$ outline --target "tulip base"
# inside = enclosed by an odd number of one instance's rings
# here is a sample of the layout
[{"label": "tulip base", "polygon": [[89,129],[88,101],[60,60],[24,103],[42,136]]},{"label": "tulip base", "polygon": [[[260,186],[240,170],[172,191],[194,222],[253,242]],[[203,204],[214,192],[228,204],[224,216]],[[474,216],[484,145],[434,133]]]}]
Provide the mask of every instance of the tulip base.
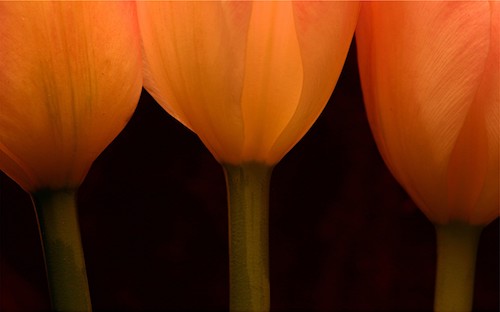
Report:
[{"label": "tulip base", "polygon": [[75,190],[48,190],[34,193],[32,197],[36,212],[43,249],[53,311],[92,311],[85,265],[78,221],[75,197]]},{"label": "tulip base", "polygon": [[479,239],[483,226],[475,226],[462,223],[452,223],[444,225],[436,225],[437,241],[437,265],[435,294],[434,311],[439,312],[468,312],[472,310],[476,256]]},{"label": "tulip base", "polygon": [[268,221],[269,189],[272,167],[268,165],[256,163],[247,163],[238,166],[230,165],[223,165],[225,173],[228,194],[229,212],[230,278],[230,311],[234,312],[247,311],[264,312],[270,310],[269,264],[268,231]]}]

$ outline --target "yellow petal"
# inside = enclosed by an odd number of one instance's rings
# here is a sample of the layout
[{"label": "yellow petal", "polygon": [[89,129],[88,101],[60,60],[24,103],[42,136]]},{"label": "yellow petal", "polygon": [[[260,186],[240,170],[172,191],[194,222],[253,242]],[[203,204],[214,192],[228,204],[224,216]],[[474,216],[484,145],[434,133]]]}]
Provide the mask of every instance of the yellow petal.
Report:
[{"label": "yellow petal", "polygon": [[0,32],[0,90],[0,168],[28,191],[44,188],[76,187],[83,180],[92,162],[123,128],[135,109],[141,89],[141,65],[139,37],[134,3],[130,2],[0,2],[0,18],[2,25]]}]

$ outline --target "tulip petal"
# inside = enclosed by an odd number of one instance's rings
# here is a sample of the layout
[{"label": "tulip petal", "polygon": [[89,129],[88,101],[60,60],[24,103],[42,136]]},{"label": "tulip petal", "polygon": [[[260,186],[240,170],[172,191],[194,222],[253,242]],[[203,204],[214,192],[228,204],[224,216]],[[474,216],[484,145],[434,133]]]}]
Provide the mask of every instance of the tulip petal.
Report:
[{"label": "tulip petal", "polygon": [[219,162],[235,164],[252,161],[274,164],[305,134],[326,104],[341,70],[354,29],[358,11],[358,3],[275,1],[167,2],[141,2],[138,6],[146,62],[145,87],[167,111],[197,134]]},{"label": "tulip petal", "polygon": [[[0,19],[2,23],[0,38],[2,45],[0,49],[0,139],[2,151],[1,169],[29,191],[42,187],[74,187],[81,183],[92,162],[122,129],[134,111],[141,91],[140,49],[134,2],[34,2],[0,2]],[[19,170],[25,170],[24,176],[30,176],[30,182],[20,175]],[[10,162],[3,157],[12,157]]]},{"label": "tulip petal", "polygon": [[0,162],[2,170],[6,172],[10,176],[19,184],[27,188],[36,184],[36,179],[31,173],[30,169],[20,158],[15,155],[0,141]]},{"label": "tulip petal", "polygon": [[[371,127],[382,155],[395,176],[430,219],[439,223],[446,223],[452,218],[470,222],[469,214],[473,202],[477,202],[491,166],[489,148],[492,137],[487,138],[488,129],[484,125],[484,106],[490,106],[485,101],[491,101],[491,84],[482,91],[489,94],[476,103],[478,91],[484,78],[485,69],[492,65],[488,53],[491,42],[490,8],[488,2],[370,2],[363,4],[357,35],[359,65],[367,112]],[[468,206],[454,207],[458,202]]]},{"label": "tulip petal", "polygon": [[[452,150],[447,170],[447,202],[448,209],[442,209],[447,212],[448,218],[453,219],[470,215],[473,210],[471,207],[475,207],[481,192],[484,186],[485,178],[488,168],[488,158],[489,156],[487,135],[484,120],[484,107],[472,104]],[[467,222],[471,222],[470,218]]]},{"label": "tulip petal", "polygon": [[217,159],[221,159],[220,151],[226,151],[225,159],[230,161],[240,158],[243,141],[243,132],[240,102],[242,91],[246,41],[246,34],[250,17],[252,2],[206,2],[175,1],[171,2],[137,2],[146,62],[145,87],[161,106],[181,122],[199,135],[201,139]]},{"label": "tulip petal", "polygon": [[302,90],[297,108],[279,137],[275,141],[269,155],[270,162],[276,162],[284,156],[306,133],[321,113],[328,101],[332,93],[342,69],[352,39],[358,16],[359,8],[359,3],[355,1],[328,1],[324,2],[294,1],[293,4],[295,24],[300,50],[304,76]]},{"label": "tulip petal", "polygon": [[243,153],[243,160],[266,161],[267,154],[273,143],[283,130],[298,107],[303,81],[303,70],[299,44],[296,33],[292,4],[288,2],[272,2],[257,2],[253,4],[248,33],[246,55],[244,87],[241,102],[244,123],[245,143]]},{"label": "tulip petal", "polygon": [[[500,3],[496,1],[489,2],[491,12],[490,23],[490,36],[488,54],[482,77],[475,95],[475,99],[471,105],[470,121],[465,123],[451,157],[454,163],[450,162],[448,170],[450,179],[464,181],[483,179],[472,184],[472,188],[481,185],[481,189],[475,190],[477,198],[475,202],[469,197],[471,210],[464,206],[464,214],[471,224],[483,224],[500,216],[500,160],[499,152],[500,138],[500,120],[499,116],[500,106]],[[475,164],[473,172],[465,172],[464,168],[452,166],[462,163],[464,157],[474,152],[479,155],[467,157],[480,157]],[[449,194],[457,204],[467,202],[466,198],[459,198],[471,192],[450,189]],[[468,135],[470,142],[465,141],[466,132],[473,133]],[[462,152],[458,149],[468,149]]]}]

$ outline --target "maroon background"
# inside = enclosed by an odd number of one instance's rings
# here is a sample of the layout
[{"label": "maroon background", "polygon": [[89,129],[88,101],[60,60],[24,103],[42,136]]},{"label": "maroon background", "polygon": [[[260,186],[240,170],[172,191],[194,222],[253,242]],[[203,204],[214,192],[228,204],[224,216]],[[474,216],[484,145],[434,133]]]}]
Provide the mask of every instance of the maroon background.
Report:
[{"label": "maroon background", "polygon": [[[353,45],[332,98],[317,122],[303,139],[275,168],[272,179],[270,205],[270,254],[272,311],[430,311],[432,307],[435,267],[435,240],[433,226],[416,207],[388,171],[379,155],[369,129],[364,111]],[[94,311],[216,311],[228,309],[228,264],[226,194],[222,169],[196,136],[162,110],[147,93],[143,92],[137,111],[127,127],[96,161],[79,191],[78,200],[82,236]],[[50,309],[42,255],[33,208],[28,195],[1,172],[0,177],[0,307],[2,311],[37,311]],[[484,230],[479,248],[474,305],[476,311],[499,311],[499,228],[497,219]]]}]

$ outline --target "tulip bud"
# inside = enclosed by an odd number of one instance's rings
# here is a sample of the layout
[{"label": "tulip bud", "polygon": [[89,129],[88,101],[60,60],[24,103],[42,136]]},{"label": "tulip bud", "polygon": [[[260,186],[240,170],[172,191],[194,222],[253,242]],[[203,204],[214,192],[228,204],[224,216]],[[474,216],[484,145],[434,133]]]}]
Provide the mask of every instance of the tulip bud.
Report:
[{"label": "tulip bud", "polygon": [[133,113],[138,101],[142,83],[140,45],[134,2],[87,2],[33,1],[29,2],[0,2],[0,169],[27,191],[32,192],[42,189],[62,189],[75,188],[81,183],[95,159],[123,128]]},{"label": "tulip bud", "polygon": [[431,221],[440,225],[455,221],[478,225],[487,224],[499,216],[499,118],[500,96],[499,65],[500,7],[497,1],[463,2],[368,2],[363,5],[356,34],[360,74],[368,118],[379,149],[386,163],[396,178]]},{"label": "tulip bud", "polygon": [[269,184],[272,168],[305,134],[324,108],[333,90],[341,70],[351,42],[359,10],[358,2],[266,1],[183,1],[151,2],[138,2],[138,12],[145,57],[145,88],[165,110],[197,134],[214,156],[224,166],[229,204],[230,311],[270,311],[270,293],[268,259],[268,218]]},{"label": "tulip bud", "polygon": [[162,107],[197,134],[219,162],[236,165],[247,162],[256,162],[274,165],[297,143],[313,124],[326,104],[336,84],[351,42],[359,10],[358,2],[258,1],[213,1],[207,2],[170,1],[166,2],[138,2],[138,12],[146,62],[145,87]]}]

